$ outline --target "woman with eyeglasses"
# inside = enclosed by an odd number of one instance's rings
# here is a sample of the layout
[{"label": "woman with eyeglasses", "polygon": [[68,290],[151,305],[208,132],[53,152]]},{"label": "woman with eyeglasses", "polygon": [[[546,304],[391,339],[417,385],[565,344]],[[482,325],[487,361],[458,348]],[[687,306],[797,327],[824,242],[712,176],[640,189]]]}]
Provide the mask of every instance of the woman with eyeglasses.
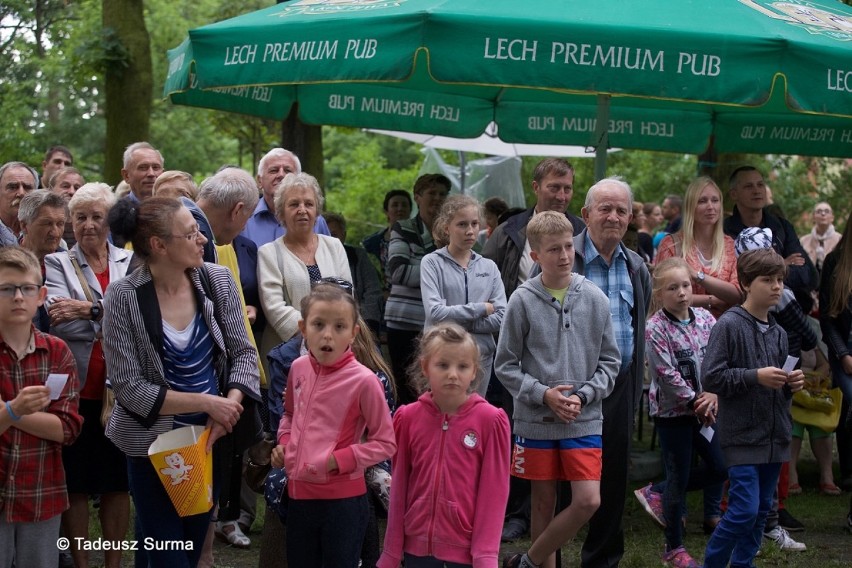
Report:
[{"label": "woman with eyeglasses", "polygon": [[[148,449],[158,435],[183,426],[200,425],[211,429],[207,451],[215,446],[214,464],[220,452],[217,442],[233,430],[242,412],[244,399],[260,400],[257,353],[247,338],[236,284],[227,268],[202,262],[205,239],[190,211],[176,199],[153,197],[141,202],[119,201],[121,227],[116,227],[133,245],[134,254],[142,258],[144,264],[125,278],[111,284],[104,300],[104,349],[111,382],[118,403],[107,425],[106,434],[127,457],[129,483],[137,515],[137,537],[157,542],[192,541],[192,550],[169,550],[167,546],[146,551],[150,566],[196,567],[211,519],[211,512],[180,518],[148,457]],[[213,480],[214,502],[221,484],[219,468],[214,467]]]},{"label": "woman with eyeglasses", "polygon": [[[71,507],[62,514],[63,529],[71,544],[70,551],[77,567],[89,566],[89,552],[78,545],[89,536],[89,517],[88,500],[90,495],[101,495],[99,514],[104,538],[113,541],[123,540],[129,524],[129,503],[126,458],[106,437],[101,419],[107,375],[102,342],[103,298],[108,285],[126,275],[132,254],[108,243],[107,213],[116,200],[108,185],[100,183],[89,183],[77,190],[68,203],[76,243],[70,250],[47,255],[44,260],[50,322],[50,333],[66,341],[76,360],[80,385],[80,413],[84,418],[83,428],[74,444],[63,448],[63,462]],[[111,568],[120,566],[121,550],[109,550],[104,553],[106,567]]]}]

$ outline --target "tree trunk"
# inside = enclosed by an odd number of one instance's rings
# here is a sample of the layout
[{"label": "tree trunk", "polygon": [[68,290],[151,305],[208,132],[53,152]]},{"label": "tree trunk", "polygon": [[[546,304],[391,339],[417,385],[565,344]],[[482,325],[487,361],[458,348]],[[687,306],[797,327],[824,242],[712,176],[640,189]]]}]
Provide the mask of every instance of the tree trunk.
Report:
[{"label": "tree trunk", "polygon": [[312,175],[318,180],[320,187],[324,187],[324,169],[321,126],[303,124],[298,117],[298,103],[292,106],[290,114],[283,122],[281,146],[299,156],[303,171]]},{"label": "tree trunk", "polygon": [[102,19],[105,38],[113,37],[125,51],[126,57],[119,60],[108,60],[105,75],[105,103],[106,133],[103,176],[106,183],[115,184],[121,180],[123,152],[128,145],[138,141],[148,141],[152,102],[153,78],[150,39],[145,23],[142,0],[102,0],[103,15]]}]

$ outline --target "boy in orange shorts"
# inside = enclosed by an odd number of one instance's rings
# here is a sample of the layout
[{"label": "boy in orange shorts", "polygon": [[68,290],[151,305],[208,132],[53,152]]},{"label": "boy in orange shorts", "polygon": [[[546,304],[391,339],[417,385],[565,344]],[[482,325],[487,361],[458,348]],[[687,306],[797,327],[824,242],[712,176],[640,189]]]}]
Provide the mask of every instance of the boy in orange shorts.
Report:
[{"label": "boy in orange shorts", "polygon": [[[563,214],[547,211],[534,215],[527,227],[526,235],[531,248],[531,258],[541,266],[541,274],[525,282],[511,296],[500,334],[495,365],[496,374],[514,398],[514,429],[515,439],[511,474],[531,481],[532,512],[531,527],[532,545],[526,554],[515,554],[504,559],[503,567],[514,568],[554,567],[557,550],[576,535],[598,508],[600,501],[602,401],[612,389],[622,361],[613,333],[608,299],[598,287],[572,271],[574,259],[573,227]],[[572,500],[570,506],[554,516],[558,481],[565,480],[571,482]]]}]

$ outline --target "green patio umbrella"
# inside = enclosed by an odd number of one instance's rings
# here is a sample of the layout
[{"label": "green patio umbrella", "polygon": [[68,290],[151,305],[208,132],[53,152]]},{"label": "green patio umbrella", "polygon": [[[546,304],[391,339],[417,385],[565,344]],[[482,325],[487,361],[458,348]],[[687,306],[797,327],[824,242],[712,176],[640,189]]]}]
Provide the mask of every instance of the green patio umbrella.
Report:
[{"label": "green patio umbrella", "polygon": [[169,52],[170,66],[164,92],[175,103],[219,109],[282,120],[296,102],[302,122],[425,133],[462,138],[479,137],[491,121],[498,123],[501,137],[506,142],[594,146],[602,163],[607,146],[701,154],[712,145],[719,151],[852,157],[852,8],[835,1],[695,0],[594,1],[564,0],[297,0],[192,30],[184,44]]}]

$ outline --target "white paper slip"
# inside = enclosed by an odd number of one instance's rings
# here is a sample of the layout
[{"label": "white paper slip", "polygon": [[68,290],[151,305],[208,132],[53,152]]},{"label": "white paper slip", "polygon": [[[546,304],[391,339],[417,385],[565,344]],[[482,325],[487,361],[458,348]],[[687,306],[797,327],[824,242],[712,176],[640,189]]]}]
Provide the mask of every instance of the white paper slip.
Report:
[{"label": "white paper slip", "polygon": [[52,374],[54,373],[48,375],[45,385],[50,389],[50,399],[55,400],[59,398],[68,379],[69,375],[67,374]]},{"label": "white paper slip", "polygon": [[795,367],[799,360],[799,358],[791,356],[788,356],[786,360],[782,369],[784,372],[789,373],[793,371]]},{"label": "white paper slip", "polygon": [[705,437],[708,442],[712,441],[712,439],[715,433],[714,429],[708,426],[703,426],[700,430],[700,434],[704,437]]}]

